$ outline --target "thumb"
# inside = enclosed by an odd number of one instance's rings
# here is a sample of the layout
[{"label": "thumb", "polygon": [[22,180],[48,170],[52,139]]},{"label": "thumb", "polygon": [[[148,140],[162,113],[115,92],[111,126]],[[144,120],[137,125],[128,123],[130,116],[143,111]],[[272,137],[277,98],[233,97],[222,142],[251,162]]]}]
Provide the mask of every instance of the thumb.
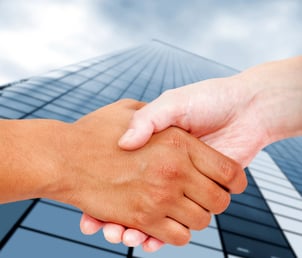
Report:
[{"label": "thumb", "polygon": [[148,141],[154,132],[159,132],[165,129],[170,126],[175,125],[180,116],[184,114],[182,106],[178,103],[174,101],[173,95],[169,94],[163,94],[155,100],[141,108],[141,109],[135,112],[130,122],[128,129],[123,136],[119,139],[119,146],[123,149],[128,150],[132,150],[137,149],[145,145]]},{"label": "thumb", "polygon": [[[151,121],[151,120],[144,118],[137,118],[137,115],[134,116],[136,117],[132,119],[128,129],[125,133],[120,139],[118,145],[123,149],[128,150],[132,150],[137,149],[145,145],[150,138],[154,130],[154,126]],[[135,111],[138,112],[140,111]]]}]

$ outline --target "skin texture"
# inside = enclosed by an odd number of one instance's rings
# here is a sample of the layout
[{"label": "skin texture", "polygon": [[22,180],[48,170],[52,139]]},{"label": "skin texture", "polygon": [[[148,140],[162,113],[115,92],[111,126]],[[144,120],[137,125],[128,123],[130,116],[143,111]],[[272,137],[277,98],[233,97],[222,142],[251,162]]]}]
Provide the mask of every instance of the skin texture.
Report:
[{"label": "skin texture", "polygon": [[[129,125],[129,131],[120,139],[119,144],[122,148],[130,150],[142,147],[148,140],[153,133],[162,131],[170,126],[175,126],[183,129],[222,153],[240,163],[245,168],[261,149],[271,143],[289,137],[302,135],[302,56],[289,59],[262,64],[231,77],[203,81],[168,91],[135,113]],[[104,226],[104,234],[107,240],[113,242],[123,241],[127,246],[135,246],[142,244],[145,251],[157,251],[164,243],[149,237],[145,234],[119,225],[110,224]],[[104,225],[100,222],[92,221],[85,214],[81,221],[81,228],[84,233],[95,233]]]},{"label": "skin texture", "polygon": [[152,136],[143,148],[133,151],[122,150],[117,144],[118,140],[127,127],[134,112],[145,104],[136,101],[123,100],[90,113],[73,124],[67,124],[51,120],[0,121],[3,131],[1,142],[5,147],[2,152],[0,175],[0,203],[32,198],[48,198],[73,205],[97,220],[115,223],[143,232],[161,241],[175,245],[183,245],[189,242],[191,229],[200,230],[209,225],[211,213],[221,213],[230,203],[230,192],[242,192],[247,184],[245,174],[237,163],[214,150],[179,128],[170,128]]}]

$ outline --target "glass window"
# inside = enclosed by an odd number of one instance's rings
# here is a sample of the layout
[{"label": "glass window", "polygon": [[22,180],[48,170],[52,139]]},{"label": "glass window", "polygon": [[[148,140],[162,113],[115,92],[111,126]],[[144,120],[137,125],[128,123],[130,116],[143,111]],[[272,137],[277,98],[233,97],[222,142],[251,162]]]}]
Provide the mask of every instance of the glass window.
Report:
[{"label": "glass window", "polygon": [[10,109],[12,108],[5,107],[0,105],[0,113],[1,117],[6,118],[17,119],[23,116],[24,114],[25,113],[15,110]]},{"label": "glass window", "polygon": [[259,187],[254,186],[256,185],[249,184],[248,185],[243,194],[248,194],[253,195],[257,197],[262,198],[262,196],[258,188]]},{"label": "glass window", "polygon": [[93,79],[101,82],[104,84],[108,84],[112,82],[112,81],[116,78],[108,74],[104,73],[101,74]]},{"label": "glass window", "polygon": [[61,93],[61,94],[65,92],[66,92],[71,89],[71,87],[67,88],[61,86],[63,85],[67,85],[60,82],[53,81],[48,83],[47,83],[42,86],[41,88],[45,88],[51,91],[53,91],[57,93]]},{"label": "glass window", "polygon": [[281,216],[277,215],[276,214],[276,218],[281,228],[284,230],[290,231],[297,234],[298,236],[299,234],[301,239],[302,237],[302,224],[301,220],[296,220]]},{"label": "glass window", "polygon": [[0,205],[0,216],[1,220],[0,227],[0,242],[1,242],[8,232],[14,227],[17,222],[22,216],[33,202],[32,200],[26,200],[28,201],[15,202],[11,203],[3,204]]},{"label": "glass window", "polygon": [[273,258],[271,257],[280,258],[296,258],[289,248],[284,248],[276,245],[270,244],[263,242],[246,238],[226,232],[222,232],[222,236],[225,244],[226,249],[228,253],[240,256],[253,258],[257,257],[266,258]]},{"label": "glass window", "polygon": [[[51,110],[50,111],[58,113],[66,116],[79,117],[84,114],[80,113],[80,106],[77,110],[77,111],[69,109],[64,107],[60,107],[54,104],[55,103],[51,103],[43,107],[47,110]],[[77,113],[75,116],[74,113]]]},{"label": "glass window", "polygon": [[166,245],[163,247],[158,251],[154,253],[148,253],[143,251],[141,247],[135,248],[134,251],[133,255],[134,257],[145,258],[182,258],[186,257],[193,258],[203,258],[201,257],[210,258],[222,258],[224,257],[223,253],[217,250],[208,248],[205,247],[192,244],[191,244],[186,245],[181,247],[177,247],[168,245]]},{"label": "glass window", "polygon": [[225,212],[225,214],[228,214],[240,217],[246,219],[251,220],[256,222],[260,221],[262,223],[278,228],[278,225],[277,225],[273,216],[270,212],[268,212],[254,208],[249,207],[245,205],[233,202],[232,201],[230,205],[228,208]]},{"label": "glass window", "polygon": [[236,201],[235,202],[250,206],[261,209],[269,211],[268,210],[268,208],[264,200],[261,198],[256,197],[251,195],[245,194],[243,195],[232,195],[232,201]]},{"label": "glass window", "polygon": [[286,217],[293,218],[299,220],[301,220],[302,216],[302,212],[301,209],[292,208],[288,206],[280,204],[270,201],[268,201],[268,204],[271,210],[275,213],[280,215],[284,215]]},{"label": "glass window", "polygon": [[35,90],[31,90],[30,88],[16,87],[12,87],[14,88],[10,88],[10,90],[16,92],[24,94],[28,96],[30,96],[41,100],[42,101],[46,102],[51,100],[53,97],[48,95],[44,93],[39,92]]},{"label": "glass window", "polygon": [[301,199],[291,198],[293,197],[288,197],[282,193],[278,193],[274,192],[264,189],[262,189],[262,193],[266,200],[270,200],[276,202],[283,203],[289,206],[294,207],[298,209],[301,209],[302,207],[302,197]]},{"label": "glass window", "polygon": [[257,170],[256,171],[267,173],[271,175],[275,175],[276,177],[280,177],[285,179],[286,178],[282,172],[281,172],[279,168],[278,170],[275,166],[274,168],[266,166],[260,165],[259,163],[253,162],[249,165],[249,169],[252,169],[253,171]]},{"label": "glass window", "polygon": [[119,96],[123,93],[123,89],[122,91],[121,89],[109,86],[108,86],[99,94],[103,96],[101,97],[112,99],[110,100],[115,100],[119,98]]},{"label": "glass window", "polygon": [[55,257],[78,257],[101,258],[118,258],[125,257],[125,253],[120,255],[109,251],[102,250],[98,245],[92,246],[86,246],[82,244],[74,242],[64,240],[57,238],[54,236],[49,236],[42,234],[23,229],[18,229],[17,231],[10,240],[1,251],[1,258],[32,257],[54,258]]},{"label": "glass window", "polygon": [[36,106],[40,106],[43,105],[44,102],[36,98],[15,92],[6,90],[2,94],[3,97],[7,97],[16,100],[22,100],[22,102]]},{"label": "glass window", "polygon": [[8,98],[2,96],[0,99],[0,105],[13,109],[23,112],[27,113],[31,111],[36,108],[35,106],[26,104],[21,102],[20,101]]},{"label": "glass window", "polygon": [[92,109],[85,107],[86,103],[87,102],[81,101],[81,104],[77,104],[67,101],[65,101],[61,99],[58,99],[55,101],[51,103],[57,106],[62,108],[66,108],[70,110],[78,111],[82,114],[85,114],[91,111]]},{"label": "glass window", "polygon": [[256,223],[242,219],[236,218],[230,215],[222,214],[218,218],[221,228],[228,231],[242,235],[257,239],[262,240],[280,245],[287,247],[287,244],[283,235],[280,229],[275,228]]},{"label": "glass window", "polygon": [[50,85],[54,86],[56,90],[67,90],[71,88],[71,86],[69,84],[63,83],[54,79],[49,78],[42,76],[35,76],[37,77],[33,77],[28,80],[28,83],[30,83],[34,85],[38,85],[42,87],[46,85]]},{"label": "glass window", "polygon": [[100,247],[106,248],[118,252],[127,254],[128,248],[121,244],[117,245],[111,244],[104,239],[102,234],[96,234],[91,236],[83,235],[80,231],[79,224],[81,213],[79,212],[68,210],[43,203],[38,203],[31,212],[26,218],[22,224],[24,226],[35,229],[45,232],[64,237],[68,239],[75,240],[80,242],[94,245]]},{"label": "glass window", "polygon": [[206,246],[215,248],[220,249],[222,249],[218,230],[214,228],[209,227],[205,229],[200,231],[191,231],[192,236],[191,238],[191,242],[194,243],[200,244]]},{"label": "glass window", "polygon": [[257,177],[257,179],[265,180],[277,185],[283,186],[288,188],[292,188],[292,184],[287,180],[289,179],[283,179],[266,174],[262,172],[260,172],[256,170],[252,170],[251,174],[252,173],[254,177]]},{"label": "glass window", "polygon": [[116,88],[118,88],[124,90],[129,86],[130,86],[131,83],[130,82],[118,79],[114,81],[110,84],[110,87],[112,87],[112,86]]},{"label": "glass window", "polygon": [[84,83],[84,84],[79,87],[83,90],[84,90],[95,93],[100,92],[105,86],[105,84],[99,81],[91,80],[88,81]]},{"label": "glass window", "polygon": [[75,98],[87,101],[88,100],[92,98],[94,98],[92,97],[96,95],[95,94],[90,92],[88,93],[86,90],[86,94],[83,94],[81,90],[79,89],[75,89],[77,90],[74,90],[70,92],[69,92],[63,96],[59,98],[69,98],[71,101],[74,97]]},{"label": "glass window", "polygon": [[77,86],[86,81],[87,79],[86,77],[78,75],[79,74],[71,74],[65,77],[60,79],[60,83],[61,82],[67,83],[74,86]]},{"label": "glass window", "polygon": [[271,190],[274,191],[283,193],[289,196],[291,196],[295,198],[300,198],[300,194],[294,189],[291,189],[281,186],[275,184],[267,181],[265,181],[261,179],[257,179],[257,185],[261,188],[266,188]]},{"label": "glass window", "polygon": [[290,244],[297,256],[298,257],[302,257],[302,244],[301,246],[302,240],[302,236],[300,235],[295,234],[288,232],[285,231],[285,234]]},{"label": "glass window", "polygon": [[57,97],[63,93],[59,91],[56,91],[54,86],[53,88],[51,87],[40,87],[32,90],[34,91],[38,91],[39,93],[46,94],[53,97]]}]

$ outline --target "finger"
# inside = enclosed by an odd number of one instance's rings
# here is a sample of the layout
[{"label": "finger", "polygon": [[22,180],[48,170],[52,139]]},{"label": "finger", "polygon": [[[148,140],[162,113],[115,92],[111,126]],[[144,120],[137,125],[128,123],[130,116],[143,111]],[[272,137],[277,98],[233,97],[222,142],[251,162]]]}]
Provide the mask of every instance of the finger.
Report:
[{"label": "finger", "polygon": [[[202,207],[188,198],[184,197],[178,204],[172,207],[169,212],[168,216],[192,230],[201,230],[208,226],[210,222],[211,218],[211,214],[206,210]],[[200,188],[197,196],[201,196],[200,193]]]},{"label": "finger", "polygon": [[80,228],[82,233],[87,235],[91,235],[97,233],[104,225],[104,223],[103,222],[96,219],[84,213],[81,218],[80,224]]},{"label": "finger", "polygon": [[247,185],[247,181],[246,176],[240,165],[233,160],[225,156],[202,142],[198,142],[194,137],[190,137],[188,150],[191,160],[196,168],[206,176],[219,184],[232,193],[239,193],[243,192]]},{"label": "finger", "polygon": [[147,238],[148,240],[148,235],[138,230],[134,229],[126,229],[122,237],[123,244],[129,247],[136,247],[140,245],[146,241]]},{"label": "finger", "polygon": [[103,228],[103,233],[105,238],[108,242],[116,244],[121,242],[122,240],[123,234],[125,231],[126,230],[124,226],[112,223],[106,223]]},{"label": "finger", "polygon": [[188,243],[191,237],[190,230],[186,227],[180,223],[170,218],[166,217],[157,223],[153,225],[150,228],[146,229],[146,233],[155,238],[165,243],[166,243],[178,246],[184,245]]},{"label": "finger", "polygon": [[[189,180],[190,180],[185,186],[184,190],[186,197],[200,206],[212,213],[218,214],[226,210],[229,205],[231,200],[230,193],[209,178],[200,173],[196,172],[191,174]],[[210,214],[209,213],[207,219],[209,219],[207,222],[210,223]],[[202,224],[202,221],[198,222]],[[192,216],[192,221],[194,218]]]},{"label": "finger", "polygon": [[172,125],[176,125],[176,123],[181,117],[185,115],[183,105],[180,104],[176,105],[174,99],[174,94],[170,94],[164,93],[157,99],[148,104],[139,110],[135,112],[130,122],[128,129],[119,141],[119,146],[124,149],[129,150],[133,150],[142,147],[149,139],[154,132],[158,132],[163,130]]},{"label": "finger", "polygon": [[147,252],[154,252],[159,250],[165,243],[155,238],[151,237],[149,237],[142,245],[143,250]]}]

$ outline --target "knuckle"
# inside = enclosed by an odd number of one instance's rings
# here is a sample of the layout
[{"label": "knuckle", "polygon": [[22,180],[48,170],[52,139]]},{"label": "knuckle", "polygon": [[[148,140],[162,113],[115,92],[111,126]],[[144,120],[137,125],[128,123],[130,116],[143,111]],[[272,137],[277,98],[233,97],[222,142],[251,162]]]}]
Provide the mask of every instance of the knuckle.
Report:
[{"label": "knuckle", "polygon": [[150,195],[151,200],[151,204],[154,210],[155,211],[172,202],[173,202],[174,197],[173,196],[172,191],[168,190],[170,188],[166,187],[161,187],[163,188],[158,188],[155,192],[154,190],[151,196]]},{"label": "knuckle", "polygon": [[214,198],[214,202],[215,206],[212,212],[215,214],[219,214],[226,210],[230,203],[231,199],[231,198],[230,194],[223,190],[219,190],[221,191],[217,191]]},{"label": "knuckle", "polygon": [[172,179],[174,181],[182,177],[182,173],[180,169],[180,166],[177,161],[174,162],[172,161],[168,162],[166,162],[159,167],[158,172],[160,176],[164,179],[167,184],[170,184]]},{"label": "knuckle", "polygon": [[224,186],[230,186],[230,185],[235,179],[236,178],[238,169],[237,170],[237,165],[236,163],[229,160],[223,160],[220,167],[221,167],[222,174]]}]

